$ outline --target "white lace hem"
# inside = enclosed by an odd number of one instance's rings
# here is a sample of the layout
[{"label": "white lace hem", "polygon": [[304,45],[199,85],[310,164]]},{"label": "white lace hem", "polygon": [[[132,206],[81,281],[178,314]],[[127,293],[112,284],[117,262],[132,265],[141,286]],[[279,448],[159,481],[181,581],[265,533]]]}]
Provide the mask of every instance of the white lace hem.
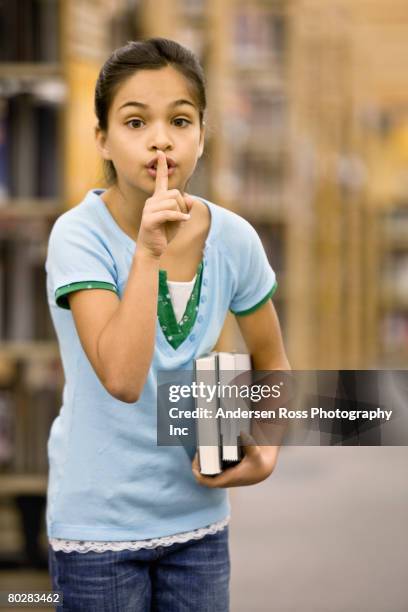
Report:
[{"label": "white lace hem", "polygon": [[224,528],[229,522],[231,516],[227,516],[226,518],[203,528],[199,528],[195,530],[157,538],[135,541],[110,541],[106,542],[98,541],[68,540],[57,538],[49,538],[49,543],[54,551],[73,552],[81,552],[79,553],[94,552],[119,551],[128,550],[135,551],[146,548],[149,549],[161,546],[169,546],[175,543],[182,543],[194,539],[199,539],[209,534],[214,534]]}]

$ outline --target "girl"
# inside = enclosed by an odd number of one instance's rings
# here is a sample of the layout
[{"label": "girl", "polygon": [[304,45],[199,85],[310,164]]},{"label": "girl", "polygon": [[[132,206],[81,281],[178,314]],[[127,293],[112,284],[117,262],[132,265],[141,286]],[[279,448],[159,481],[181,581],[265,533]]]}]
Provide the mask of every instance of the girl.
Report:
[{"label": "girl", "polygon": [[289,369],[278,321],[271,299],[277,281],[255,230],[245,219],[213,203],[183,191],[203,151],[206,102],[204,75],[195,55],[174,41],[156,38],[130,43],[114,52],[101,69],[95,90],[96,142],[105,165],[108,189],[91,189],[80,204],[61,214],[50,233],[46,265],[48,302],[58,338],[65,377],[62,407],[51,428],[48,449],[50,467],[46,517],[49,542],[49,560],[53,589],[63,592],[65,610],[102,611],[225,611],[229,610],[228,487],[254,484],[263,480],[274,470],[279,447],[247,445],[242,463],[213,478],[199,475],[197,461],[182,446],[158,447],[156,437],[157,370],[192,369],[193,358],[213,350],[229,308],[236,316],[256,370]]}]

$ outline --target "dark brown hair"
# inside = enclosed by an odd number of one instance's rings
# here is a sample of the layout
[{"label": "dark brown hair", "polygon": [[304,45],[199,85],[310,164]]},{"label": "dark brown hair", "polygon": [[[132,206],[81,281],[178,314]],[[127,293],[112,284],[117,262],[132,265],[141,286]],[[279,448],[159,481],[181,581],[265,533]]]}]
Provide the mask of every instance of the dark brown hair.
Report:
[{"label": "dark brown hair", "polygon": [[[173,40],[157,37],[139,41],[131,41],[114,51],[102,67],[97,80],[95,90],[95,113],[98,120],[98,126],[102,131],[107,131],[109,109],[120,85],[135,72],[145,69],[161,69],[169,64],[185,76],[190,87],[190,92],[199,109],[200,125],[202,127],[207,104],[206,97],[206,84],[204,72],[199,61],[194,53]],[[113,164],[110,160],[104,160],[104,172],[107,185],[115,184],[117,178],[116,171]]]}]

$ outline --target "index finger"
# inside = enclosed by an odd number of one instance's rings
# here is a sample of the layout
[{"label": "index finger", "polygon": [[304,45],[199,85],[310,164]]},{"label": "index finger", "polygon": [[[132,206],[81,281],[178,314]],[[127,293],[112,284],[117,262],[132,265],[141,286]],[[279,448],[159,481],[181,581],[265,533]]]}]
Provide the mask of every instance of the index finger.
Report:
[{"label": "index finger", "polygon": [[167,191],[168,187],[168,170],[166,158],[165,154],[160,150],[157,152],[158,156],[158,160],[156,172],[155,193],[164,192],[162,191]]}]

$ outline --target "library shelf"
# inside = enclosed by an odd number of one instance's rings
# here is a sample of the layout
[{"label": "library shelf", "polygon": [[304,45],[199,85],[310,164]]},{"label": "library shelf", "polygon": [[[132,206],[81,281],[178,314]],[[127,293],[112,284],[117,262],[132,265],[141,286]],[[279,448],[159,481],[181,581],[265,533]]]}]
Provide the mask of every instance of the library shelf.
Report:
[{"label": "library shelf", "polygon": [[385,236],[384,241],[384,248],[389,252],[395,251],[398,252],[408,252],[408,235],[406,236],[401,236],[395,237],[389,236]]},{"label": "library shelf", "polygon": [[33,495],[41,495],[46,492],[47,482],[47,476],[38,474],[4,474],[0,473],[0,496],[13,496],[22,494]]},{"label": "library shelf", "polygon": [[384,369],[406,370],[408,362],[408,350],[394,350],[386,351],[388,350],[383,350],[376,367],[379,369],[385,368]]},{"label": "library shelf", "polygon": [[259,201],[259,207],[257,206],[254,212],[254,208],[252,205],[247,207],[246,202],[239,202],[234,211],[241,216],[245,217],[251,224],[253,224],[282,226],[282,230],[286,222],[284,211],[284,205],[282,202],[282,198],[278,196],[272,196],[267,199],[266,196]]},{"label": "library shelf", "polygon": [[51,341],[2,341],[0,347],[0,358],[16,359],[23,360],[52,359],[51,360],[59,357],[59,353],[58,342],[49,340]]},{"label": "library shelf", "polygon": [[14,219],[39,218],[48,217],[52,218],[60,215],[62,211],[62,203],[58,200],[46,198],[15,198],[0,202],[0,220],[9,218]]},{"label": "library shelf", "polygon": [[60,63],[36,62],[0,62],[0,79],[24,79],[35,80],[45,78],[63,78],[63,65]]}]

